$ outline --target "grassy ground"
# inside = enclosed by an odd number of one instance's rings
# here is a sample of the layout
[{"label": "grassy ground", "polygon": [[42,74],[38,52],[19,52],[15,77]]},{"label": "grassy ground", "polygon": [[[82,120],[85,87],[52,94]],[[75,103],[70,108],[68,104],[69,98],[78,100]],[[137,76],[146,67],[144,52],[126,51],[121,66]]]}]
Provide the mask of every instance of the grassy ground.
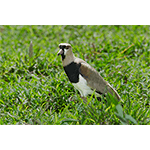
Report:
[{"label": "grassy ground", "polygon": [[[150,124],[150,111],[149,107],[150,101],[150,26],[0,26],[0,124]],[[57,57],[58,43],[67,42],[72,45],[75,56],[79,57],[85,60],[97,70],[118,92],[123,100],[119,103],[111,97],[107,99],[107,103],[103,98],[100,103],[96,98],[92,97],[87,98],[88,103],[84,103],[79,94],[68,81],[63,69],[60,57]],[[33,55],[31,49],[29,55],[29,48],[31,40],[33,43]]]}]

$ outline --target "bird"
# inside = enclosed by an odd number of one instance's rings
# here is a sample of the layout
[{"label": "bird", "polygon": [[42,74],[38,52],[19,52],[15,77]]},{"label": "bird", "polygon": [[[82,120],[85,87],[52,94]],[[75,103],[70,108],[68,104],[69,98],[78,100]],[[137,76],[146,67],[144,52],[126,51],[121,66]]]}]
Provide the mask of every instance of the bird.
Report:
[{"label": "bird", "polygon": [[58,56],[61,55],[63,67],[66,74],[69,80],[75,88],[76,89],[78,90],[81,96],[81,97],[85,98],[89,95],[92,95],[94,91],[95,92],[95,96],[98,97],[99,97],[103,94],[104,96],[109,93],[110,94],[115,98],[120,101],[120,97],[116,90],[105,80],[103,78],[94,68],[85,61],[79,58],[75,57],[73,52],[72,50],[72,46],[68,43],[60,43],[59,46],[59,50],[57,54]]}]

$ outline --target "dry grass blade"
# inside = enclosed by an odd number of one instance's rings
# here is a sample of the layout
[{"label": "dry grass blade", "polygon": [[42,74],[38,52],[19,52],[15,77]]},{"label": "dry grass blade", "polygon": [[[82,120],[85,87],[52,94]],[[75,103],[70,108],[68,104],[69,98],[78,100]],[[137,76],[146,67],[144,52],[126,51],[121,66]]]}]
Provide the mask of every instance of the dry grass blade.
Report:
[{"label": "dry grass blade", "polygon": [[33,45],[31,40],[29,48],[29,60],[31,61],[33,57]]},{"label": "dry grass blade", "polygon": [[135,45],[133,44],[131,44],[128,48],[124,49],[121,53],[122,54],[126,51],[133,46]]}]

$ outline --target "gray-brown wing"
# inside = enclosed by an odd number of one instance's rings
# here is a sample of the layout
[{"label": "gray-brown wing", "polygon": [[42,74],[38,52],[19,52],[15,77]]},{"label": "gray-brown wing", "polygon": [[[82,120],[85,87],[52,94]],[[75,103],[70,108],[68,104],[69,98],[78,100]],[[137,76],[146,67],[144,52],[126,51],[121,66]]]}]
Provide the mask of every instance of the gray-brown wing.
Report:
[{"label": "gray-brown wing", "polygon": [[79,73],[86,79],[88,86],[89,86],[93,89],[94,89],[99,92],[101,93],[105,93],[109,92],[112,95],[114,95],[114,93],[118,100],[119,98],[120,100],[120,97],[116,91],[108,82],[104,80],[100,74],[92,67],[87,63],[81,59],[77,58],[75,60],[76,63],[79,63],[80,61],[81,65],[79,69]]}]

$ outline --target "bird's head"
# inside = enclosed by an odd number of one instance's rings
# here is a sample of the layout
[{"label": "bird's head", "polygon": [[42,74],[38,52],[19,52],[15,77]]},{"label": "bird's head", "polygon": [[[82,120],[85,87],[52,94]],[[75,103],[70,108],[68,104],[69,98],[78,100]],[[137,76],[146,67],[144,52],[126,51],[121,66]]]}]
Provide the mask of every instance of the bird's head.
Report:
[{"label": "bird's head", "polygon": [[66,43],[62,43],[60,44],[59,45],[59,49],[60,47],[59,53],[58,51],[57,55],[61,55],[63,60],[64,60],[67,54],[68,56],[71,51],[72,53],[72,48],[70,44]]}]

